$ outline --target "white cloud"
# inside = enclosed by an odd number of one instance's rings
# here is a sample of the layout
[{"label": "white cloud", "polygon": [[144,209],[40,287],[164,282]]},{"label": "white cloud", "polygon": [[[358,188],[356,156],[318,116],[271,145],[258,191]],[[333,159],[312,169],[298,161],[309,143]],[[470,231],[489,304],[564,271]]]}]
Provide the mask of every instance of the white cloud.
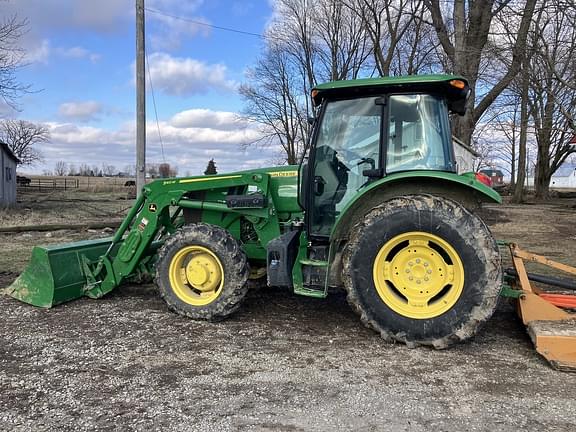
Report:
[{"label": "white cloud", "polygon": [[27,49],[26,54],[24,60],[27,63],[40,63],[45,64],[47,63],[51,53],[51,45],[49,39],[43,39],[43,40]]},{"label": "white cloud", "polygon": [[77,59],[87,59],[93,63],[95,63],[101,59],[101,54],[94,53],[83,47],[78,46],[72,47],[53,47],[51,41],[48,39],[43,39],[40,41],[35,41],[28,38],[25,42],[26,53],[24,57],[24,63],[41,64],[48,64],[51,57],[56,56],[64,58]]},{"label": "white cloud", "polygon": [[240,117],[237,113],[230,112],[214,111],[206,109],[191,109],[175,114],[169,122],[170,125],[176,128],[209,128],[223,130],[236,130],[242,128],[246,128],[247,124]]},{"label": "white cloud", "polygon": [[[184,176],[189,172],[193,175],[201,175],[210,159],[214,158],[220,173],[273,165],[270,161],[276,158],[278,148],[245,147],[241,145],[256,141],[260,136],[259,132],[239,119],[236,113],[204,110],[187,110],[174,116],[168,121],[159,122],[166,162],[178,168],[180,175]],[[42,167],[33,167],[41,172],[45,168],[52,169],[56,161],[63,160],[77,167],[81,164],[95,165],[110,164],[120,169],[135,162],[135,126],[132,121],[112,130],[67,122],[51,122],[46,124],[51,134],[51,142],[41,146],[47,163]],[[147,163],[163,163],[161,146],[155,121],[147,124]]]},{"label": "white cloud", "polygon": [[95,101],[83,101],[79,102],[67,102],[60,105],[59,110],[59,114],[63,117],[69,120],[86,121],[95,120],[103,111],[102,105]]},{"label": "white cloud", "polygon": [[13,0],[6,2],[2,2],[3,13],[7,16],[15,15],[28,18],[32,31],[41,32],[52,29],[61,29],[65,28],[108,32],[120,30],[123,24],[134,15],[134,0],[109,0],[87,1],[53,0]]},{"label": "white cloud", "polygon": [[78,59],[89,59],[92,63],[96,63],[97,61],[101,59],[101,55],[94,53],[90,51],[85,48],[78,46],[67,48],[58,48],[57,53],[63,57]]},{"label": "white cloud", "polygon": [[0,119],[13,118],[18,116],[19,112],[7,103],[4,99],[0,97]]},{"label": "white cloud", "polygon": [[149,0],[147,4],[147,18],[153,25],[149,34],[151,45],[154,50],[166,50],[171,51],[180,48],[183,39],[193,37],[197,35],[206,36],[210,34],[210,27],[198,23],[208,24],[209,22],[204,18],[195,15],[198,9],[205,2],[202,0],[190,0],[186,1],[176,0]]},{"label": "white cloud", "polygon": [[182,96],[206,93],[210,90],[230,91],[234,90],[236,84],[232,81],[226,78],[227,68],[221,64],[209,64],[190,58],[185,58],[173,57],[165,53],[154,53],[149,58],[149,67],[154,87],[170,95]]},{"label": "white cloud", "polygon": [[182,42],[185,38],[191,38],[198,35],[205,37],[211,35],[211,28],[206,24],[210,24],[205,18],[191,16],[184,19],[176,18],[176,15],[165,15],[149,12],[148,17],[155,20],[156,24],[153,28],[153,30],[149,36],[151,43],[152,50],[171,51],[180,49]]},{"label": "white cloud", "polygon": [[[38,41],[47,31],[67,29],[85,31],[95,31],[101,33],[116,33],[123,30],[130,21],[134,22],[135,8],[134,0],[100,0],[96,1],[84,0],[73,1],[69,0],[12,0],[4,1],[0,0],[3,15],[8,16],[15,15],[28,19],[30,23],[31,39]],[[198,9],[204,2],[203,0],[146,0],[146,7],[151,9],[145,13],[148,24],[148,35],[155,50],[171,50],[179,48],[183,39],[200,34],[205,36],[210,33],[209,27],[196,24],[190,20],[207,23],[207,19],[195,15]],[[154,13],[154,9],[165,14]],[[178,19],[174,17],[182,17],[189,20]]]}]

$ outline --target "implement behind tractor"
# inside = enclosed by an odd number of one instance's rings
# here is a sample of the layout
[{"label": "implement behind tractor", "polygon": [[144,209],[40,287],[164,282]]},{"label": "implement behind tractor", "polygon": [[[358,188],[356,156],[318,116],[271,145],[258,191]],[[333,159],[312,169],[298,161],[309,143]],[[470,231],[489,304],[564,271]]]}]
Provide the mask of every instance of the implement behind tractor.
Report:
[{"label": "implement behind tractor", "polygon": [[[536,263],[576,276],[576,268],[550,260],[542,256],[524,251],[513,243],[506,243],[510,250],[514,268],[506,270],[505,280],[509,281],[516,290],[509,293],[518,299],[518,313],[526,327],[536,349],[554,368],[567,371],[576,371],[576,315],[567,312],[561,308],[576,309],[576,296],[573,292],[576,288],[576,279],[568,279],[528,273],[525,268],[524,261]],[[557,289],[567,290],[571,293],[554,293],[538,289],[531,284],[530,280],[553,286]]]},{"label": "implement behind tractor", "polygon": [[195,319],[219,320],[233,313],[240,305],[251,283],[249,279],[266,279],[269,286],[292,288],[296,294],[324,298],[333,287],[346,289],[348,301],[364,323],[387,340],[403,342],[410,346],[426,345],[441,349],[472,337],[491,316],[497,304],[502,286],[502,272],[499,248],[489,229],[476,213],[482,202],[501,202],[500,196],[472,173],[459,174],[453,147],[449,114],[464,114],[469,88],[465,78],[448,75],[430,75],[333,82],[317,86],[312,92],[316,115],[304,162],[299,166],[265,168],[222,175],[159,180],[145,186],[141,195],[112,239],[35,248],[29,266],[8,290],[13,297],[37,306],[48,307],[83,296],[100,298],[124,282],[146,275],[154,276],[161,296],[173,311]]}]

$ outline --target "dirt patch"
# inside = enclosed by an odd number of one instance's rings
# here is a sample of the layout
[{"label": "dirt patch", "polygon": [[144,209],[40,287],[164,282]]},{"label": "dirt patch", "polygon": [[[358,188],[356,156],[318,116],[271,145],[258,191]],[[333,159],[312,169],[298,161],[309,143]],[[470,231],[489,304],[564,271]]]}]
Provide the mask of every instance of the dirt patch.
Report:
[{"label": "dirt patch", "polygon": [[487,225],[493,225],[499,223],[506,223],[511,222],[506,212],[498,207],[492,206],[486,206],[477,213]]},{"label": "dirt patch", "polygon": [[[553,371],[534,350],[525,330],[508,301],[502,301],[497,312],[475,339],[448,350],[411,349],[399,344],[386,344],[372,331],[363,327],[342,294],[332,294],[325,300],[300,297],[280,289],[263,289],[251,292],[239,312],[221,323],[196,322],[171,313],[160,299],[153,285],[121,287],[101,300],[80,299],[49,310],[35,308],[0,295],[0,431],[98,430],[285,431],[368,430],[419,431],[439,430],[448,431],[576,431],[576,375]],[[575,215],[560,202],[530,206],[501,206],[489,224],[497,237],[515,241],[533,252],[549,254],[568,264],[576,264],[576,242],[565,240],[575,234]],[[0,287],[10,283],[16,272],[0,267]],[[54,233],[54,240],[73,238],[77,233]],[[41,240],[41,236],[26,239],[31,243]],[[10,237],[3,237],[4,244],[12,242]]]}]

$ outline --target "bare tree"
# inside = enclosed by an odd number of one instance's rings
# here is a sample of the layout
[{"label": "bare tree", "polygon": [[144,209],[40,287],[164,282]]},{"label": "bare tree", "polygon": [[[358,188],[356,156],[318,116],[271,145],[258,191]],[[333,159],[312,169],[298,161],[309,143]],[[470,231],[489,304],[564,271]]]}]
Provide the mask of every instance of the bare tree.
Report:
[{"label": "bare tree", "polygon": [[54,171],[54,175],[59,176],[65,176],[68,171],[68,164],[64,161],[60,160],[55,163]]},{"label": "bare tree", "polygon": [[158,170],[160,178],[166,178],[171,177],[171,168],[169,163],[162,163],[158,165]]},{"label": "bare tree", "polygon": [[[409,31],[418,30],[422,27],[415,26],[415,17],[423,10],[422,1],[404,0],[348,0],[346,4],[348,8],[358,15],[370,41],[375,66],[379,76],[390,76],[394,62],[399,59],[399,50],[402,42]],[[402,58],[398,65],[410,59],[409,54],[406,58]],[[413,64],[405,68],[413,70]]]},{"label": "bare tree", "polygon": [[368,40],[360,16],[340,0],[277,0],[275,4],[275,17],[266,35],[266,47],[256,65],[249,73],[247,82],[239,89],[246,102],[244,113],[247,119],[259,125],[263,138],[245,145],[278,145],[282,148],[285,160],[291,164],[298,163],[310,127],[307,120],[313,113],[310,96],[310,91],[318,82],[357,78],[364,67],[370,54]]},{"label": "bare tree", "polygon": [[341,0],[319,0],[314,3],[313,23],[314,27],[313,38],[317,60],[317,65],[313,73],[316,81],[331,81],[357,78],[371,52],[369,48],[368,38],[361,17]]},{"label": "bare tree", "polygon": [[0,139],[6,143],[14,154],[20,161],[20,165],[33,165],[43,161],[42,153],[35,147],[43,143],[49,142],[50,138],[49,130],[45,126],[22,120],[3,120],[0,124]]},{"label": "bare tree", "polygon": [[24,51],[18,44],[19,40],[25,32],[28,25],[28,20],[19,20],[16,15],[9,17],[4,17],[0,25],[0,97],[6,103],[13,108],[17,107],[16,100],[21,94],[29,89],[29,86],[23,84],[18,81],[15,75],[17,70],[23,65]]},{"label": "bare tree", "polygon": [[101,168],[98,167],[98,165],[94,164],[91,169],[91,175],[99,177],[102,177],[102,172]]},{"label": "bare tree", "polygon": [[314,11],[312,6],[313,2],[309,0],[277,0],[275,3],[275,12],[276,18],[266,35],[268,42],[273,44],[277,50],[280,46],[284,53],[296,63],[296,69],[299,73],[302,79],[301,84],[306,95],[312,87],[317,84],[314,71],[316,70],[315,64],[317,59],[317,48],[314,41]]},{"label": "bare tree", "polygon": [[506,90],[495,102],[485,114],[476,127],[473,135],[475,142],[482,139],[486,139],[491,151],[494,164],[501,169],[509,174],[511,187],[513,188],[516,180],[519,141],[520,133],[520,96],[516,81],[513,86]]},{"label": "bare tree", "polygon": [[427,25],[426,21],[429,17],[429,12],[424,5],[423,0],[419,0],[410,2],[410,6],[405,13],[409,14],[408,23],[408,28],[401,39],[398,41],[395,53],[395,58],[391,65],[391,73],[394,75],[412,75],[422,73],[429,73],[442,72],[446,69],[445,65],[446,63],[445,59],[440,52],[440,44],[432,27]]},{"label": "bare tree", "polygon": [[240,87],[240,92],[247,104],[244,113],[247,119],[260,125],[262,136],[258,141],[245,145],[259,144],[264,145],[280,144],[283,149],[288,164],[296,164],[302,152],[308,129],[306,105],[301,101],[307,99],[307,95],[303,95],[301,86],[297,85],[298,75],[294,70],[294,66],[289,55],[280,46],[272,46],[258,62],[256,66],[249,74],[249,78],[252,84],[245,84]]},{"label": "bare tree", "polygon": [[[425,5],[429,9],[433,26],[453,72],[465,76],[470,82],[471,92],[465,116],[456,118],[454,124],[454,134],[466,143],[470,143],[475,126],[488,108],[517,75],[522,64],[526,49],[526,41],[537,0],[526,0],[520,9],[518,3],[512,0],[497,1],[493,0],[477,0],[473,2],[464,0],[455,0],[450,13],[442,7],[439,0],[424,0]],[[491,80],[482,76],[482,62],[489,46],[498,42],[507,42],[504,38],[490,40],[493,21],[495,17],[504,13],[508,14],[506,19],[501,19],[500,23],[511,22],[518,23],[513,33],[516,37],[507,48],[509,61],[501,66],[505,69],[502,75],[496,78],[491,70]],[[480,99],[477,86],[479,82],[488,89]],[[519,17],[517,13],[519,8],[521,12]]]},{"label": "bare tree", "polygon": [[146,164],[146,170],[148,174],[151,178],[156,178],[158,175],[158,164],[149,163],[151,164]]},{"label": "bare tree", "polygon": [[81,163],[78,169],[78,173],[77,175],[85,177],[88,177],[92,175],[94,173],[93,172],[89,165],[85,163]]},{"label": "bare tree", "polygon": [[530,113],[533,119],[538,147],[538,153],[534,183],[537,198],[544,199],[548,198],[550,178],[572,153],[576,153],[576,148],[571,142],[576,132],[574,113],[576,109],[576,88],[565,84],[574,81],[574,64],[576,60],[576,30],[572,24],[576,18],[576,8],[564,8],[560,1],[548,2],[546,9],[542,11],[542,18],[534,35],[535,52],[530,65],[530,92],[529,103]]},{"label": "bare tree", "polygon": [[520,130],[518,156],[518,172],[513,195],[513,203],[521,203],[524,199],[524,185],[529,162],[528,158],[527,139],[529,119],[528,107],[529,99],[529,82],[528,65],[529,59],[525,58],[520,80],[521,80],[520,91]]},{"label": "bare tree", "polygon": [[494,168],[496,165],[495,161],[494,148],[493,144],[491,140],[485,136],[479,135],[473,142],[473,147],[478,155],[475,159],[473,165],[473,171],[476,172],[482,169],[490,168]]},{"label": "bare tree", "polygon": [[133,164],[129,164],[125,165],[123,170],[125,174],[129,177],[133,177],[135,174],[136,170],[136,166]]},{"label": "bare tree", "polygon": [[110,164],[103,163],[102,166],[102,173],[103,175],[108,177],[113,176],[117,173],[117,170],[115,166]]}]

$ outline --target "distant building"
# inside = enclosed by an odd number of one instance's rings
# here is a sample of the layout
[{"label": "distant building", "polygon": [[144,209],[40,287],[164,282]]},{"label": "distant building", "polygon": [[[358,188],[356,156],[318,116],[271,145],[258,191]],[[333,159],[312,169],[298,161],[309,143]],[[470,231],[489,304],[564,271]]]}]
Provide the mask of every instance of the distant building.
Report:
[{"label": "distant building", "polygon": [[[566,163],[558,169],[550,179],[550,189],[576,189],[576,164]],[[527,182],[528,186],[534,186],[534,179],[532,176],[527,178]]]},{"label": "distant building", "polygon": [[0,207],[13,206],[16,202],[16,166],[19,161],[9,148],[7,144],[0,142]]},{"label": "distant building", "polygon": [[569,188],[576,189],[576,165],[572,164],[565,164],[556,171],[552,177],[550,183],[550,188]]}]

